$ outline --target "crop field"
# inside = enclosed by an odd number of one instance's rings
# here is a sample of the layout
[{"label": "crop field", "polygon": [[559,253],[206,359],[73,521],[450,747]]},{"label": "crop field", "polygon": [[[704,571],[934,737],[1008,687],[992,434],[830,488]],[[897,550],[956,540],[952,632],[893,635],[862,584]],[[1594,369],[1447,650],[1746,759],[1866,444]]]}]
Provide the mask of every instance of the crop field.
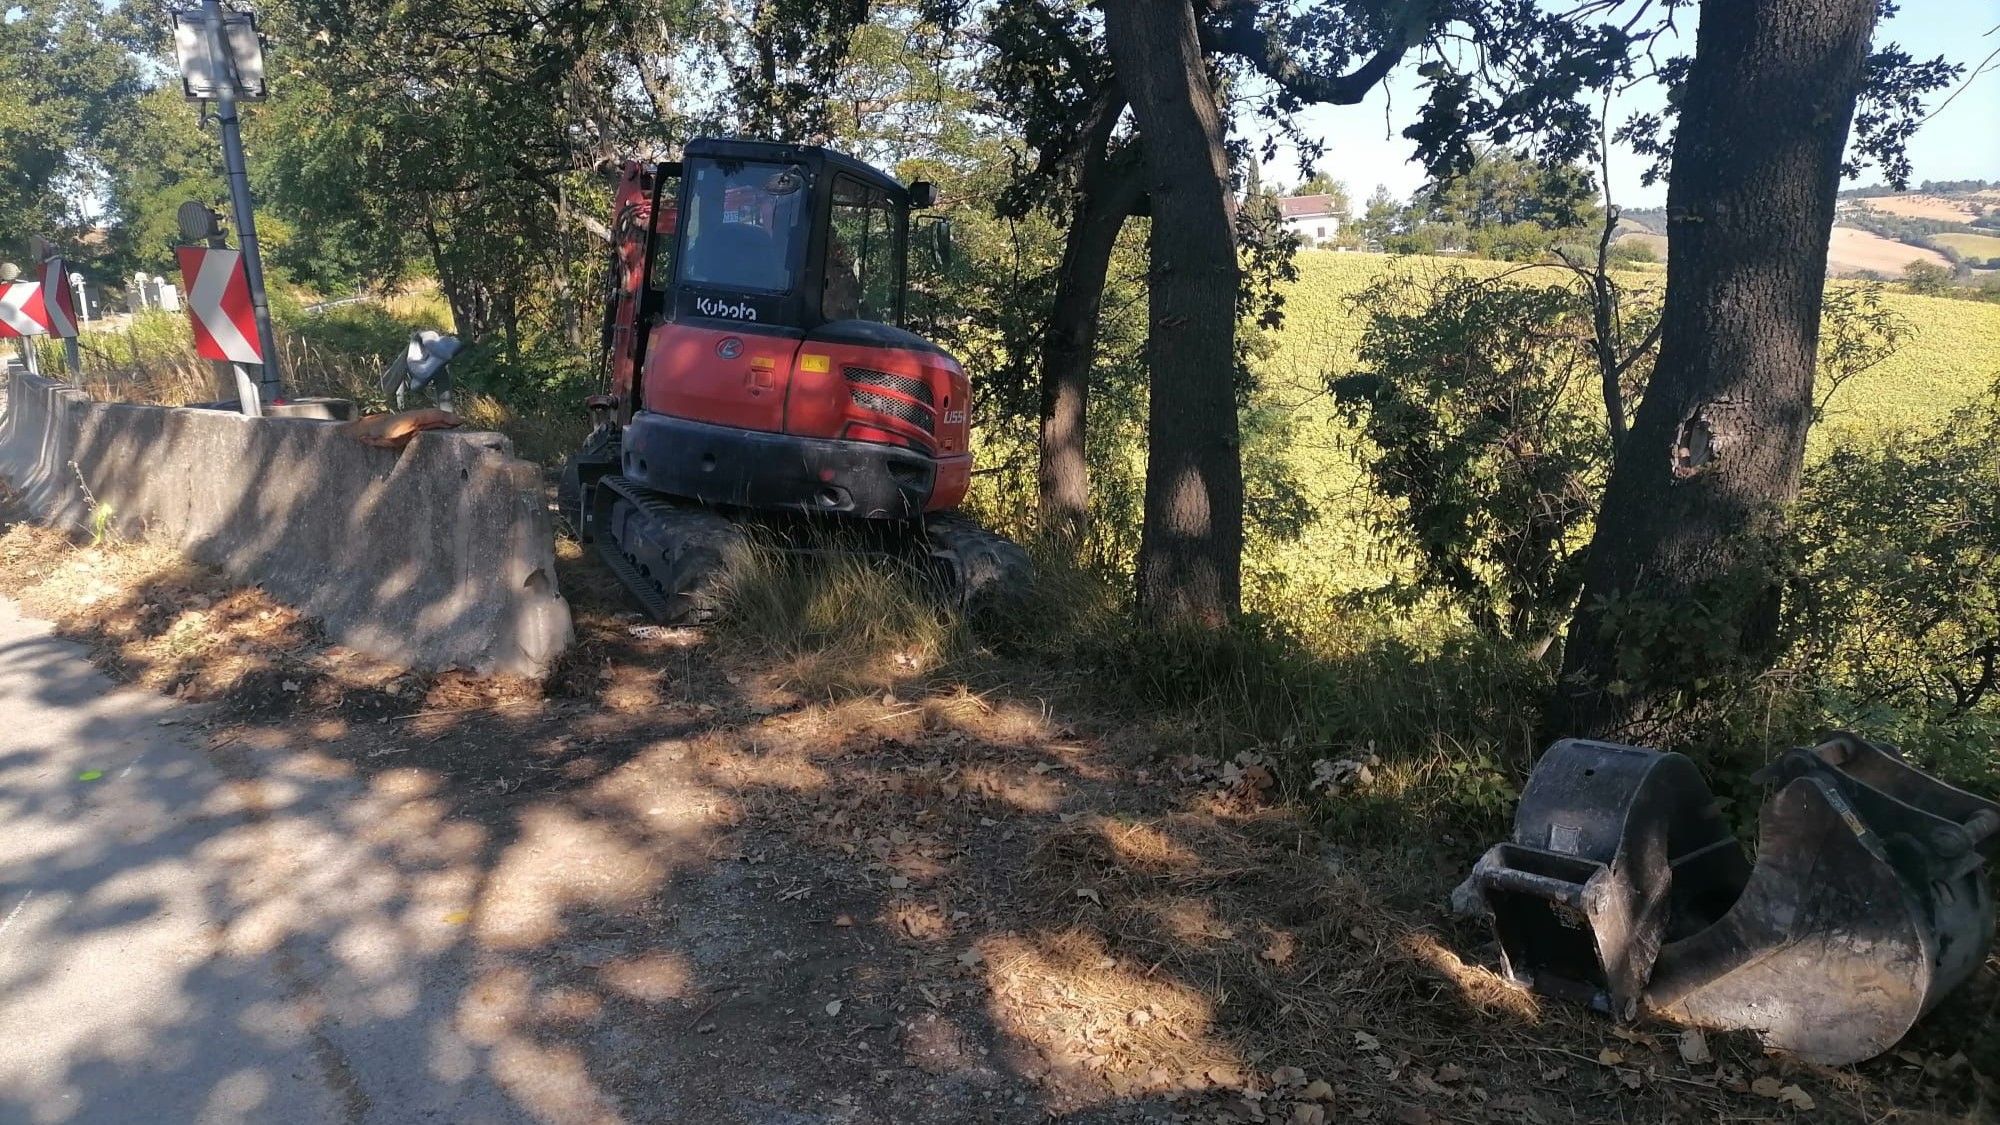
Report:
[{"label": "crop field", "polygon": [[1946,196],[1917,193],[1902,195],[1871,197],[1862,201],[1863,206],[1882,213],[1949,222],[1966,222],[1975,216],[1975,205],[1990,205],[2000,201],[2000,193],[1984,191]]},{"label": "crop field", "polygon": [[1948,247],[1967,258],[1981,259],[2000,257],[2000,236],[1955,232],[1932,236],[1931,242]]},{"label": "crop field", "polygon": [[[1248,561],[1254,601],[1262,608],[1333,597],[1378,583],[1397,571],[1395,559],[1385,556],[1364,522],[1366,500],[1351,450],[1351,431],[1334,416],[1326,379],[1353,371],[1364,325],[1351,300],[1387,268],[1435,272],[1455,265],[1486,274],[1513,267],[1489,261],[1313,251],[1299,255],[1300,280],[1288,289],[1287,322],[1261,366],[1266,401],[1290,411],[1295,425],[1282,455],[1306,483],[1321,517],[1300,540]],[[1815,431],[1814,452],[1890,430],[1935,422],[2000,382],[2000,306],[1891,292],[1884,301],[1907,321],[1912,331],[1896,355],[1847,383],[1830,402],[1824,424]],[[1558,285],[1570,275],[1554,267],[1536,267],[1516,274],[1523,281]],[[1657,270],[1627,275],[1627,284],[1661,286],[1665,276]]]},{"label": "crop field", "polygon": [[1836,226],[1832,229],[1828,257],[1828,273],[1834,277],[1852,276],[1865,271],[1892,278],[1899,274],[1911,261],[1924,261],[1935,265],[1949,267],[1949,261],[1938,251],[1901,242],[1868,231],[1846,226]]}]

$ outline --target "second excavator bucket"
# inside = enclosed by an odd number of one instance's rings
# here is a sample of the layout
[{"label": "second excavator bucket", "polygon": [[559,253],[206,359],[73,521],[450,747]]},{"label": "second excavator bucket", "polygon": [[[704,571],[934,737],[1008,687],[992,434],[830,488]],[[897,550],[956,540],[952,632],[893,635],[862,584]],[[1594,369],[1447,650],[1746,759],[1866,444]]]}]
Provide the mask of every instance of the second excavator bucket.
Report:
[{"label": "second excavator bucket", "polygon": [[[1831,1066],[1863,1060],[1886,1051],[1982,960],[1994,934],[1993,905],[1982,850],[1996,845],[2000,807],[1945,784],[1903,763],[1892,751],[1845,733],[1809,750],[1789,750],[1759,775],[1775,789],[1760,812],[1757,860],[1749,869],[1718,840],[1676,845],[1675,825],[1710,825],[1713,803],[1701,782],[1664,784],[1687,759],[1643,749],[1561,742],[1536,766],[1518,812],[1513,840],[1490,851],[1474,874],[1491,910],[1511,975],[1542,992],[1574,996],[1574,980],[1600,981],[1614,1015],[1630,1015],[1629,995],[1666,1017],[1709,1028],[1754,1030],[1770,1045]],[[1564,938],[1523,922],[1520,871],[1546,861],[1522,850],[1527,840],[1583,819],[1592,811],[1549,802],[1588,754],[1629,765],[1608,771],[1624,788],[1618,793],[1577,791],[1623,813],[1622,847],[1593,862]],[[1592,911],[1591,880],[1606,888],[1631,880],[1620,901],[1666,904],[1663,911]],[[1666,866],[1618,858],[1667,840]],[[1606,950],[1623,950],[1623,962],[1605,957]]]}]

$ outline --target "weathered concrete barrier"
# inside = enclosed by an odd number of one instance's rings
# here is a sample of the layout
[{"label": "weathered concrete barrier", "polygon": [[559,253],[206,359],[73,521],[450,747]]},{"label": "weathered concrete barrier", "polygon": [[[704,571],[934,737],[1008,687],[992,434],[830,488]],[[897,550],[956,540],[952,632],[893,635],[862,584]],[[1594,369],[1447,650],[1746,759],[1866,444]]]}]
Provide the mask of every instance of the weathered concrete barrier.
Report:
[{"label": "weathered concrete barrier", "polygon": [[217,411],[99,403],[66,386],[17,372],[9,381],[6,413],[0,420],[0,470],[40,519],[77,529],[101,519],[121,535],[159,539],[320,618],[335,638],[358,649],[422,668],[462,667],[482,673],[540,674],[572,638],[569,609],[556,586],[551,526],[538,469],[514,456],[510,441],[498,434],[419,433],[401,452],[368,447],[343,437],[335,424],[304,419],[248,417]]}]

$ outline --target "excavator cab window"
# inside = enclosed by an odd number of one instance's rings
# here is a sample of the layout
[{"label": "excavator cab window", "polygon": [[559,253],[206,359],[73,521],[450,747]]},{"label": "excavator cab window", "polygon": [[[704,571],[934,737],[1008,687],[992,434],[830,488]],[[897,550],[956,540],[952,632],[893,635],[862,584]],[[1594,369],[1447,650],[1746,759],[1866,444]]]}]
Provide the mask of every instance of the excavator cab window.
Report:
[{"label": "excavator cab window", "polygon": [[655,226],[655,236],[653,240],[653,260],[649,273],[651,288],[658,293],[670,288],[673,282],[676,244],[674,236],[677,216],[673,209],[672,197],[667,195],[664,199],[664,208]]},{"label": "excavator cab window", "polygon": [[727,289],[782,293],[794,289],[807,235],[804,219],[810,193],[804,190],[805,172],[797,166],[766,162],[707,159],[687,162],[689,209],[680,278],[683,283]]},{"label": "excavator cab window", "polygon": [[860,319],[900,325],[902,319],[904,291],[901,212],[887,193],[843,174],[833,178],[830,227],[827,241],[822,313],[827,320]]}]

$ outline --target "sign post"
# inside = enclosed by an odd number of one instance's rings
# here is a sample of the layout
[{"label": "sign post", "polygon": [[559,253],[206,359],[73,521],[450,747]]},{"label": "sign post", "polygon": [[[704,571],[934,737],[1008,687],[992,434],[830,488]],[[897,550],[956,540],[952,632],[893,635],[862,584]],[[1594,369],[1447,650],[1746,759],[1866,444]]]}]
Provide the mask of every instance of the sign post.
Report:
[{"label": "sign post", "polygon": [[30,239],[31,251],[40,264],[39,277],[47,332],[63,340],[65,369],[73,381],[80,381],[83,373],[78,336],[78,324],[87,317],[82,274],[68,272],[66,263],[58,253],[55,244],[37,234]]},{"label": "sign post", "polygon": [[259,361],[255,314],[247,282],[246,257],[237,250],[183,246],[176,250],[188,299],[187,303],[198,355],[233,367],[240,409],[247,416],[261,416],[260,395],[242,366]]},{"label": "sign post", "polygon": [[275,403],[282,399],[282,388],[240,132],[237,104],[240,98],[261,99],[265,93],[261,47],[254,21],[248,13],[225,12],[218,0],[205,0],[201,9],[176,13],[176,46],[183,73],[184,91],[190,100],[213,101],[219,127],[231,203],[260,353],[262,401]]},{"label": "sign post", "polygon": [[[217,356],[208,356],[211,360],[219,399],[225,400],[233,393],[241,413],[253,417],[262,416],[260,395],[243,362]],[[182,204],[176,215],[182,236],[190,242],[205,242],[210,250],[226,250],[227,246],[219,214],[197,201],[191,200]],[[199,258],[195,270],[191,272],[186,257],[182,256],[182,293],[193,294],[198,276]],[[201,310],[191,300],[187,307],[199,340],[203,335]],[[160,290],[158,307],[165,307],[166,287]],[[248,335],[254,335],[255,323],[253,314]],[[262,362],[260,357],[246,362]]]},{"label": "sign post", "polygon": [[[73,379],[81,380],[83,368],[79,341],[75,333],[63,337],[64,341],[66,367]],[[68,274],[79,318],[78,324],[88,319],[88,302],[84,276],[79,272]],[[61,260],[57,259],[57,269],[61,269]]]}]

